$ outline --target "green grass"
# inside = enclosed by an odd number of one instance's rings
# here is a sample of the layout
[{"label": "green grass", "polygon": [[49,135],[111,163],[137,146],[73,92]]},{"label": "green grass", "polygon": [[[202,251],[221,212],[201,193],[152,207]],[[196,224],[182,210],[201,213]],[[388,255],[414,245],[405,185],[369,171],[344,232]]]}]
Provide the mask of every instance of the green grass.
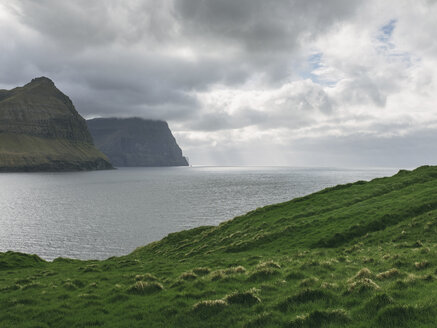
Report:
[{"label": "green grass", "polygon": [[67,170],[74,170],[81,167],[96,166],[94,163],[108,161],[107,157],[97,150],[93,144],[82,142],[76,142],[60,138],[56,139],[33,136],[21,134],[5,133],[0,133],[0,171],[3,167],[7,171],[36,170],[57,169],[61,171],[63,166]]},{"label": "green grass", "polygon": [[437,173],[437,167],[422,167],[412,171],[402,171],[393,177],[333,187],[285,203],[264,207],[216,226],[198,228],[169,235],[160,241],[139,248],[127,256],[110,258],[104,261],[83,261],[64,259],[46,262],[35,256],[9,252],[0,254],[0,327],[299,327],[437,327]]}]

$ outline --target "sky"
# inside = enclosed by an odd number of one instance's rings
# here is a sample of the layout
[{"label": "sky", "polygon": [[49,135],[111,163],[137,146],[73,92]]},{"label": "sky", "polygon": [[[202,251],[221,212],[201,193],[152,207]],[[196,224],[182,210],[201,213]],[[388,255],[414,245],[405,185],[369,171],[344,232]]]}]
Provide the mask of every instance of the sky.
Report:
[{"label": "sky", "polygon": [[381,167],[410,168],[426,164],[437,164],[437,0],[275,0],[93,0],[0,0],[0,88],[8,89],[25,84],[35,77],[46,76],[52,79],[60,90],[70,97],[79,113],[86,118],[101,117],[138,117],[166,120],[192,165],[263,165],[337,167]]}]

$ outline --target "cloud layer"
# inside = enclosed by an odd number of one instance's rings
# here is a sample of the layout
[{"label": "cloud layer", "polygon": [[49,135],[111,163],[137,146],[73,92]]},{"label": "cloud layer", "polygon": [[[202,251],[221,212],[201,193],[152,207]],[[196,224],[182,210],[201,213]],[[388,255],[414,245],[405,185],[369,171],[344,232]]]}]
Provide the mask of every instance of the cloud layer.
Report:
[{"label": "cloud layer", "polygon": [[168,120],[181,146],[194,164],[257,165],[409,166],[437,162],[437,152],[432,148],[437,122],[437,2],[430,0],[355,1],[289,0],[269,2],[257,0],[166,0],[159,1],[137,0],[14,1],[0,0],[0,87],[9,88],[26,83],[33,77],[44,75],[53,79],[59,88],[70,96],[81,114],[86,117],[105,116],[136,116]]}]

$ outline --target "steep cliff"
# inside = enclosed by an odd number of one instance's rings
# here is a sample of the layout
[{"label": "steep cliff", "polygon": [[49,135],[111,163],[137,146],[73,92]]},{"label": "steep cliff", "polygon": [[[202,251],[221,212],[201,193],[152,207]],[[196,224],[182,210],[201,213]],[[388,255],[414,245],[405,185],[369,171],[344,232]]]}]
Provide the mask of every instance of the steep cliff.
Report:
[{"label": "steep cliff", "polygon": [[108,169],[113,167],[105,156],[94,147],[92,138],[87,128],[86,122],[75,109],[70,99],[57,88],[51,80],[45,77],[39,77],[22,87],[18,87],[11,90],[0,90],[0,171],[62,171]]},{"label": "steep cliff", "polygon": [[166,122],[162,121],[146,120],[138,118],[119,119],[115,118],[100,118],[87,121],[88,126],[97,147],[105,154],[106,154],[114,166],[122,167],[131,166],[188,166],[186,158],[182,156],[182,152],[171,132]]}]

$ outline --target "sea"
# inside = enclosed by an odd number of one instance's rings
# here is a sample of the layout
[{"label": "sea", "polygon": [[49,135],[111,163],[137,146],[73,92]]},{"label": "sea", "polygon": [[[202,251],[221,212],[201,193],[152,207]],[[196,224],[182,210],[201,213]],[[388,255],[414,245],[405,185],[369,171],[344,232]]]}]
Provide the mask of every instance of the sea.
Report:
[{"label": "sea", "polygon": [[49,261],[59,257],[83,259],[103,259],[113,256],[126,255],[139,247],[162,238],[170,233],[206,225],[215,225],[259,207],[290,200],[335,185],[393,175],[398,169],[350,169],[328,168],[264,167],[217,167],[196,166],[192,167],[148,168],[120,168],[116,170],[84,172],[54,173],[0,173],[0,253],[10,250],[35,254]]}]

